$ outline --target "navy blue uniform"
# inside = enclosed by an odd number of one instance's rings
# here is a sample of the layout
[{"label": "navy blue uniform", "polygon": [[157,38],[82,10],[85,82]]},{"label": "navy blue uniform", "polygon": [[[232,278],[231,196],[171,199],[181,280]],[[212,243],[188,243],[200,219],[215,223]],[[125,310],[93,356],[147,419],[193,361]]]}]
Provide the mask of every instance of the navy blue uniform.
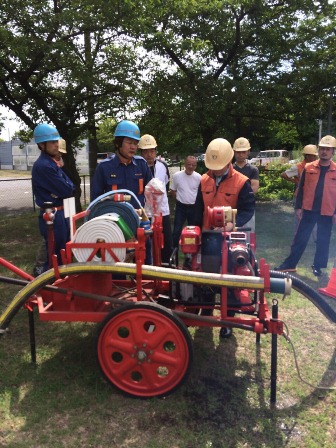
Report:
[{"label": "navy blue uniform", "polygon": [[[93,179],[91,197],[91,201],[103,194],[110,191],[122,189],[126,189],[132,191],[138,198],[143,207],[145,203],[144,188],[152,178],[152,174],[148,165],[144,158],[140,156],[134,156],[129,164],[126,164],[120,161],[118,155],[114,154],[110,158],[103,160],[97,167]],[[132,197],[131,202],[134,208],[138,209],[140,207]]]},{"label": "navy blue uniform", "polygon": [[[47,225],[43,218],[43,212],[44,202],[52,202],[54,207],[63,207],[63,199],[74,196],[74,185],[67,175],[59,168],[54,159],[43,152],[40,155],[33,166],[32,173],[32,186],[36,204],[41,208],[39,216],[39,226],[40,232],[46,243],[48,249]],[[55,240],[55,252],[58,258],[58,262],[61,263],[60,250],[63,249],[70,238],[70,230],[69,219],[64,217],[64,209],[56,210],[55,218],[53,223]],[[49,267],[47,260],[44,268],[45,270]]]}]

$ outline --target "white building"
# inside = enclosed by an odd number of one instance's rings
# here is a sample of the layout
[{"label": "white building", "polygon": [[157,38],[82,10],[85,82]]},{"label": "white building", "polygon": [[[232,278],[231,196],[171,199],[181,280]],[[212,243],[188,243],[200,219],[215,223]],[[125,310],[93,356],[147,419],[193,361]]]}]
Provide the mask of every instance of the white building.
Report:
[{"label": "white building", "polygon": [[[14,170],[31,171],[32,167],[40,152],[36,144],[32,141],[27,144],[18,139],[4,142],[0,142],[0,169],[5,170]],[[76,164],[80,175],[81,174],[88,174],[88,141],[83,139],[81,147],[75,149],[75,154]]]}]

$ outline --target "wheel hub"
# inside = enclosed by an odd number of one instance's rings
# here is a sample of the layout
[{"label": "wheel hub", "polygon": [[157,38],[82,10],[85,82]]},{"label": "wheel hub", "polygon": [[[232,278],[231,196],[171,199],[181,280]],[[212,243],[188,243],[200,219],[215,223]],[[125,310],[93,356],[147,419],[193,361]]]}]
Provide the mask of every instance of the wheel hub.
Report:
[{"label": "wheel hub", "polygon": [[136,358],[137,358],[139,362],[143,362],[145,361],[147,357],[147,353],[143,350],[138,350],[136,354]]}]

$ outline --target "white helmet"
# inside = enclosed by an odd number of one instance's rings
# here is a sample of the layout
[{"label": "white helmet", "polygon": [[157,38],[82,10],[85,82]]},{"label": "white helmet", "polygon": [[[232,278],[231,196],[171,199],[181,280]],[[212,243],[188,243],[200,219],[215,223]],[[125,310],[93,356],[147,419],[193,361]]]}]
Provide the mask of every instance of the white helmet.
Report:
[{"label": "white helmet", "polygon": [[236,139],[233,146],[233,150],[236,151],[246,151],[250,150],[251,146],[250,145],[249,140],[243,137],[239,137],[241,138]]},{"label": "white helmet", "polygon": [[139,149],[156,149],[157,145],[157,143],[155,139],[152,135],[146,134],[140,138],[140,140],[138,146]]},{"label": "white helmet", "polygon": [[208,169],[215,170],[220,170],[224,168],[228,164],[231,162],[234,155],[234,153],[230,143],[226,139],[218,138],[211,141],[208,146],[205,155],[205,165]]},{"label": "white helmet", "polygon": [[303,154],[306,155],[315,155],[317,156],[318,154],[317,150],[317,146],[312,144],[308,144],[310,145],[306,145],[303,149]]},{"label": "white helmet", "polygon": [[59,142],[59,152],[67,154],[65,153],[67,153],[66,146],[66,141],[64,139],[60,139]]},{"label": "white helmet", "polygon": [[319,148],[320,146],[324,147],[327,147],[336,148],[336,140],[333,136],[329,135],[323,136],[319,143]]}]

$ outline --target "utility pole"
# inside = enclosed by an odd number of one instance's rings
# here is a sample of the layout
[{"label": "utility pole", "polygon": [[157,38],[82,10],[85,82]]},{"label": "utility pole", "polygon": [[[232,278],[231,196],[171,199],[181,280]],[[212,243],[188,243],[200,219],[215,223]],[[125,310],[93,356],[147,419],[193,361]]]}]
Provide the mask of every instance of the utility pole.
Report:
[{"label": "utility pole", "polygon": [[332,122],[333,104],[333,91],[331,88],[329,99],[328,117],[327,132],[328,135],[330,135],[332,131]]},{"label": "utility pole", "polygon": [[322,137],[322,119],[316,119],[316,121],[319,127],[318,142],[319,143]]}]

